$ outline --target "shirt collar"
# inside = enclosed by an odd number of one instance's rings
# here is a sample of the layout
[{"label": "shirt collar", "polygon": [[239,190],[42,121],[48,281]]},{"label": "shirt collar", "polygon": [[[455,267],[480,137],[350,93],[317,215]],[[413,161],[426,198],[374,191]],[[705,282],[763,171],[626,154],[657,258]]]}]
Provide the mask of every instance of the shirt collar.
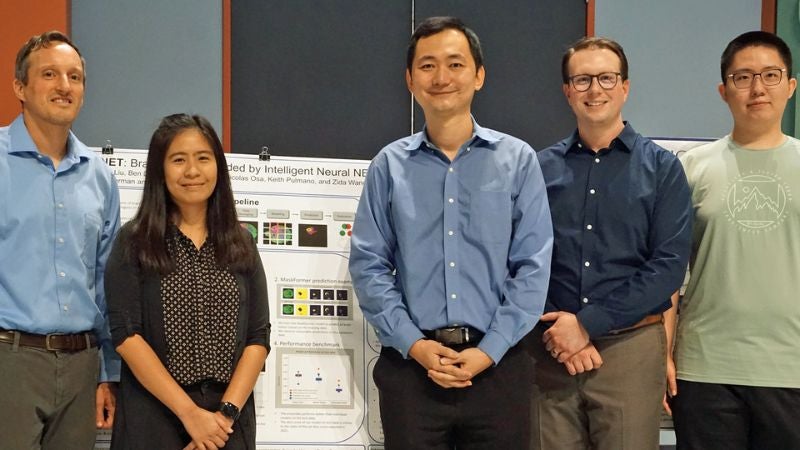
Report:
[{"label": "shirt collar", "polygon": [[[35,155],[39,153],[38,149],[31,137],[24,122],[23,116],[21,113],[12,123],[9,128],[9,140],[8,153],[13,154],[22,154],[26,153]],[[90,159],[91,151],[78,141],[75,135],[70,130],[67,140],[67,152],[62,161],[69,161],[76,164],[82,160]]]},{"label": "shirt collar", "polygon": [[[410,151],[419,150],[424,145],[432,149],[437,148],[429,139],[427,133],[427,124],[425,124],[422,131],[411,136],[410,140],[404,149]],[[482,127],[475,121],[474,117],[471,116],[473,127],[473,132],[469,142],[472,142],[476,137],[490,144],[493,144],[500,141],[501,139],[493,134],[491,130]]]},{"label": "shirt collar", "polygon": [[[634,147],[637,137],[637,133],[627,121],[624,121],[624,128],[616,138],[612,142],[610,148],[612,148],[626,151],[630,153]],[[563,155],[564,154],[569,151],[579,151],[583,146],[577,128],[571,136],[564,141],[565,144],[561,150]]]}]

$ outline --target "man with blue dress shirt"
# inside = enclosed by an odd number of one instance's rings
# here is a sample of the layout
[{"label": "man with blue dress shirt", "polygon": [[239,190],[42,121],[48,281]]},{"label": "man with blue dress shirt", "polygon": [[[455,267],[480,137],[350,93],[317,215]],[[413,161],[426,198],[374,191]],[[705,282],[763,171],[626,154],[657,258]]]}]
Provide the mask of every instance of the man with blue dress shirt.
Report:
[{"label": "man with blue dress shirt", "polygon": [[55,31],[32,37],[17,53],[13,91],[22,104],[22,113],[9,126],[0,128],[0,298],[0,439],[2,448],[27,449],[93,449],[97,427],[110,428],[114,411],[114,394],[108,382],[118,380],[120,361],[110,344],[103,287],[103,271],[119,222],[119,196],[115,180],[103,162],[69,131],[82,106],[85,82],[84,60],[67,36]]},{"label": "man with blue dress shirt", "polygon": [[622,109],[629,91],[628,66],[622,47],[606,38],[583,38],[566,51],[562,61],[563,91],[577,119],[577,129],[570,137],[540,152],[539,157],[549,196],[554,232],[552,270],[544,316],[532,334],[531,348],[535,361],[531,449],[658,450],[661,402],[665,392],[667,340],[661,314],[672,307],[671,296],[680,286],[685,274],[690,242],[692,207],[686,178],[677,157],[635,132],[622,118]]},{"label": "man with blue dress shirt", "polygon": [[426,117],[424,131],[390,143],[372,160],[356,215],[350,258],[350,271],[360,306],[384,347],[372,373],[380,395],[380,409],[386,449],[478,448],[525,449],[528,445],[532,360],[518,343],[533,328],[543,308],[549,274],[552,233],[545,188],[536,155],[528,144],[511,136],[479,126],[471,116],[473,94],[483,86],[485,74],[478,37],[457,18],[437,17],[425,20],[414,32],[408,49],[406,82]]}]

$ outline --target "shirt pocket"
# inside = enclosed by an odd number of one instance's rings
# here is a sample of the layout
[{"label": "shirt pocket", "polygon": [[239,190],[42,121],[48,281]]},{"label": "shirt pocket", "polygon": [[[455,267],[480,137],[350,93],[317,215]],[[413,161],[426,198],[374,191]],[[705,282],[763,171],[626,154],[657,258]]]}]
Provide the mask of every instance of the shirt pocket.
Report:
[{"label": "shirt pocket", "polygon": [[508,245],[510,241],[512,220],[511,213],[512,200],[509,192],[499,191],[478,191],[473,193],[469,213],[469,232],[483,243]]},{"label": "shirt pocket", "polygon": [[84,214],[84,239],[82,255],[82,259],[85,266],[89,269],[94,269],[97,261],[97,254],[102,228],[102,219],[95,214],[91,213]]}]

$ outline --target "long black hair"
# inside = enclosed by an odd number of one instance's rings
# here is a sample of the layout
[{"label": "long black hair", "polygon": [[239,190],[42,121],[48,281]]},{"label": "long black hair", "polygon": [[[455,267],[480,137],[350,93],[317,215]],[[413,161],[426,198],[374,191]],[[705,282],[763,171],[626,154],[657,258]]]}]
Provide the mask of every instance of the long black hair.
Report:
[{"label": "long black hair", "polygon": [[132,237],[133,248],[141,266],[165,274],[174,270],[174,264],[167,251],[167,231],[177,207],[173,201],[166,187],[164,165],[167,152],[175,137],[182,132],[190,129],[197,130],[205,137],[213,151],[217,167],[217,183],[208,201],[206,216],[208,239],[214,246],[217,264],[235,271],[244,271],[254,267],[258,256],[253,250],[252,238],[242,230],[238,222],[227,165],[219,137],[207,119],[199,115],[173,114],[163,118],[150,140],[142,201],[133,220]]}]

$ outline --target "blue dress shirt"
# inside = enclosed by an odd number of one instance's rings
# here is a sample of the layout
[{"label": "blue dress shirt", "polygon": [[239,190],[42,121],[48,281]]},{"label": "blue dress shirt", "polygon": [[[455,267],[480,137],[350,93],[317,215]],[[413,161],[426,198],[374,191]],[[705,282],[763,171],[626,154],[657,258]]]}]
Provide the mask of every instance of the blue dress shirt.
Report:
[{"label": "blue dress shirt", "polygon": [[547,187],[554,229],[554,244],[551,276],[546,311],[565,311],[574,313],[593,339],[610,331],[631,326],[648,315],[663,312],[671,307],[670,296],[681,286],[686,270],[691,240],[692,203],[687,181],[681,165],[674,155],[638,134],[628,123],[608,148],[595,153],[581,143],[577,131],[570,137],[542,151],[539,158]]},{"label": "blue dress shirt", "polygon": [[397,141],[384,148],[371,163],[357,211],[351,243],[350,272],[359,302],[366,318],[375,328],[382,345],[394,347],[406,358],[411,345],[423,337],[422,331],[451,326],[470,326],[486,333],[478,347],[498,363],[507,350],[532,329],[543,309],[550,266],[552,231],[544,184],[536,156],[531,147],[519,139],[479,126],[473,122],[473,136],[459,150],[452,162],[427,139],[425,131]]},{"label": "blue dress shirt", "polygon": [[100,342],[101,366],[99,381],[116,381],[119,376],[120,359],[111,345],[107,322],[103,282],[104,269],[119,223],[119,195],[116,182],[104,162],[70,133],[67,145],[67,153],[56,169],[49,157],[39,153],[25,126],[23,119],[20,115],[10,126],[0,128],[0,268],[0,329],[15,330],[38,334],[59,333],[75,333],[93,330]]}]

